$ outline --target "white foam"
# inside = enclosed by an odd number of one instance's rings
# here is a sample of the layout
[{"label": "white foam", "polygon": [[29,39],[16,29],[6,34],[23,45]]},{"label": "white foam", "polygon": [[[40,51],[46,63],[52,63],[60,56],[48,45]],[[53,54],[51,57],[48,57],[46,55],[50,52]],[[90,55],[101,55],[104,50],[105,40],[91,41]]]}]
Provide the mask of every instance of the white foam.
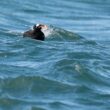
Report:
[{"label": "white foam", "polygon": [[51,28],[47,28],[49,29],[42,29],[42,31],[45,35],[45,37],[49,37],[49,35],[51,35],[53,31],[53,29]]},{"label": "white foam", "polygon": [[10,30],[5,32],[10,34],[17,35],[22,35],[23,33],[23,31],[19,30],[12,30],[14,31]]},{"label": "white foam", "polygon": [[75,65],[75,70],[80,73],[81,73],[81,69],[80,65],[76,64]]}]

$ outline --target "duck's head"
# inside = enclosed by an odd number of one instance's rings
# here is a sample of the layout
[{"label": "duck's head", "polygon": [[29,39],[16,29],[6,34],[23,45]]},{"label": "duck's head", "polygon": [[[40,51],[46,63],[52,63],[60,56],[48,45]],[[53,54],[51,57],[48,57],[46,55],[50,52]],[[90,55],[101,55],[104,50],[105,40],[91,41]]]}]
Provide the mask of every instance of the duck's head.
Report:
[{"label": "duck's head", "polygon": [[38,29],[42,30],[46,30],[48,28],[47,25],[41,24],[35,24],[33,27],[34,30]]}]

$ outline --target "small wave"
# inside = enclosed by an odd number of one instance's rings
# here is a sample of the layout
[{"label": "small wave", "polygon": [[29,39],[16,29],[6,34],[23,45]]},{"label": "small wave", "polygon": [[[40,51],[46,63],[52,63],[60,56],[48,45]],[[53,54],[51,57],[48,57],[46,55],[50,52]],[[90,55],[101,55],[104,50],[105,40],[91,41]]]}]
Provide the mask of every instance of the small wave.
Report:
[{"label": "small wave", "polygon": [[[48,29],[44,30],[41,31],[43,31],[45,35],[47,40],[57,41],[61,40],[59,41],[72,41],[81,39],[84,38],[79,35],[75,33],[65,30],[61,28],[56,27],[49,25],[48,24]],[[13,36],[23,36],[23,34],[24,32],[20,30],[4,30],[6,31],[2,32],[3,33],[6,35]]]},{"label": "small wave", "polygon": [[50,25],[48,31],[47,29],[44,33],[46,34],[46,37],[47,35],[49,40],[53,40],[56,41],[54,40],[60,41],[58,40],[62,41],[60,40],[65,41],[72,41],[81,39],[84,38],[79,35],[75,33],[65,30],[61,28],[55,27]]},{"label": "small wave", "polygon": [[19,35],[19,36],[23,35],[23,32],[16,30],[12,30],[14,31],[8,30],[10,31],[5,32],[13,35]]},{"label": "small wave", "polygon": [[[75,33],[65,30],[61,28],[55,27],[51,25],[48,25],[48,29],[44,30],[46,29],[42,30],[43,31],[45,35],[47,40],[60,41],[58,40],[62,41],[60,40],[65,41],[72,41],[84,38],[79,35]],[[19,30],[21,31],[17,30],[9,30],[5,32],[5,33],[13,35],[17,35],[22,36],[23,35],[23,31]],[[32,28],[31,26],[30,28]]]},{"label": "small wave", "polygon": [[[83,86],[78,84],[74,85],[76,84],[71,84],[60,81],[55,80],[47,77],[41,76],[20,76],[13,78],[10,77],[3,79],[1,77],[0,82],[0,87],[3,89],[0,91],[1,95],[5,96],[7,94],[12,97],[20,98],[27,97],[30,99],[36,97],[40,96],[42,94],[46,95],[47,93],[49,96],[50,92],[52,94],[60,95],[62,97],[64,93],[65,95],[69,93],[71,94],[72,90],[74,92],[80,92],[81,88],[82,89],[87,90],[90,89],[85,86]],[[17,92],[18,91],[20,92]]]}]

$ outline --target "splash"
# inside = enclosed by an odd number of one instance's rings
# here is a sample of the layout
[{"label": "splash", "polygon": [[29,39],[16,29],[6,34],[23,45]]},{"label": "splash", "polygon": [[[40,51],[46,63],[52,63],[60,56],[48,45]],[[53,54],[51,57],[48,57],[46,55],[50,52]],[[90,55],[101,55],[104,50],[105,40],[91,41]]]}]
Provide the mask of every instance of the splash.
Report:
[{"label": "splash", "polygon": [[52,35],[53,31],[54,31],[52,27],[48,26],[48,28],[44,29],[42,29],[42,30],[45,35],[45,37],[50,37],[48,36]]}]

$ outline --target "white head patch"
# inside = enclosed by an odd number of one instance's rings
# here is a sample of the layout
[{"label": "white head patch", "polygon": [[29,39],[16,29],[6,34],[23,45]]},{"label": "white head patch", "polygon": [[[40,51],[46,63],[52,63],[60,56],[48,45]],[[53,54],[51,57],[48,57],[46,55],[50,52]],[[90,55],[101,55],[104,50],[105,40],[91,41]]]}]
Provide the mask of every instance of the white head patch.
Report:
[{"label": "white head patch", "polygon": [[36,27],[40,26],[38,25],[40,24],[36,24]]}]

